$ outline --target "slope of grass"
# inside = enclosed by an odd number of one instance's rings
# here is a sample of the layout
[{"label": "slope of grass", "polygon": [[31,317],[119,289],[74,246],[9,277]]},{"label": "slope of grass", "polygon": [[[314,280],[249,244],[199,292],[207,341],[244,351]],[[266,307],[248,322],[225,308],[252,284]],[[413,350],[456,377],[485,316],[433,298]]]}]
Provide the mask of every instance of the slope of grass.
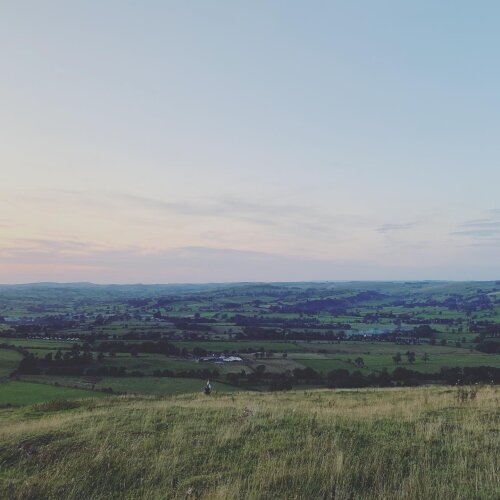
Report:
[{"label": "slope of grass", "polygon": [[239,393],[207,397],[200,394],[169,397],[161,400],[135,397],[116,397],[82,404],[81,408],[33,414],[29,409],[0,412],[0,497],[12,499],[31,498],[129,498],[203,498],[212,499],[243,498],[333,498],[338,499],[361,498],[388,499],[412,498],[439,499],[499,498],[498,465],[500,446],[498,428],[499,387],[482,387],[474,399],[458,400],[456,388],[437,387],[409,389],[374,389],[354,391],[302,391],[274,394]]}]

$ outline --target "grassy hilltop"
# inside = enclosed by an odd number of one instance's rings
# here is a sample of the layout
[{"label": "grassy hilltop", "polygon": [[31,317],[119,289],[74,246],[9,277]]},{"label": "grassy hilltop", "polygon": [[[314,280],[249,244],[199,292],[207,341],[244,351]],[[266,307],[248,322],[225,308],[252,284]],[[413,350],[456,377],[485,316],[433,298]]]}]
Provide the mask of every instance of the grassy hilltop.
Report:
[{"label": "grassy hilltop", "polygon": [[165,397],[128,396],[43,403],[29,407],[0,409],[0,498],[183,498],[329,498],[342,499],[357,498],[486,499],[500,497],[498,462],[500,455],[499,416],[500,390],[498,386],[478,388],[429,387],[386,389],[292,391],[281,393],[220,393],[207,397],[201,394]]}]

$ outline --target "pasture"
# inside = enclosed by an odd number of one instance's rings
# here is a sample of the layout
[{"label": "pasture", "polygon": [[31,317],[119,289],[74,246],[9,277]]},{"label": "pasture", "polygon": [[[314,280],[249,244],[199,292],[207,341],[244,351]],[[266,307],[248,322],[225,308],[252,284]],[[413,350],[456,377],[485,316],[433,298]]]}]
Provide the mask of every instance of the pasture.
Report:
[{"label": "pasture", "polygon": [[13,350],[7,349],[0,349],[0,379],[9,375],[16,370],[22,358],[21,354]]},{"label": "pasture", "polygon": [[33,383],[21,381],[0,382],[0,405],[11,405],[15,406],[28,405],[62,398],[67,399],[75,399],[101,397],[106,395],[103,393],[85,390],[67,387],[59,387],[48,385],[41,383]]}]

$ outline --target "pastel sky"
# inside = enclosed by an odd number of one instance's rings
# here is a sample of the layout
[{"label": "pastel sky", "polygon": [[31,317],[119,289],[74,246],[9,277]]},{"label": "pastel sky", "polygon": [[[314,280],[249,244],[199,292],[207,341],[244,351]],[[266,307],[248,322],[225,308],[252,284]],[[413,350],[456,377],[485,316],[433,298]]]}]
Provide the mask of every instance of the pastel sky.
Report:
[{"label": "pastel sky", "polygon": [[90,281],[99,283],[415,279],[500,279],[500,3],[496,1],[427,0],[263,1],[130,1],[2,0],[0,10],[0,283],[47,281]]}]

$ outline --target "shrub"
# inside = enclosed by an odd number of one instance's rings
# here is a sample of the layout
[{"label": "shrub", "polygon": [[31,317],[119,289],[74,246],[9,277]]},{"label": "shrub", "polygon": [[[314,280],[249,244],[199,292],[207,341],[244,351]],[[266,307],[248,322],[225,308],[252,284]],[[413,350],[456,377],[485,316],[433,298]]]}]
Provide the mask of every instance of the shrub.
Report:
[{"label": "shrub", "polygon": [[57,411],[77,408],[82,405],[78,402],[60,398],[61,399],[56,399],[46,402],[35,404],[31,407],[37,411]]}]

